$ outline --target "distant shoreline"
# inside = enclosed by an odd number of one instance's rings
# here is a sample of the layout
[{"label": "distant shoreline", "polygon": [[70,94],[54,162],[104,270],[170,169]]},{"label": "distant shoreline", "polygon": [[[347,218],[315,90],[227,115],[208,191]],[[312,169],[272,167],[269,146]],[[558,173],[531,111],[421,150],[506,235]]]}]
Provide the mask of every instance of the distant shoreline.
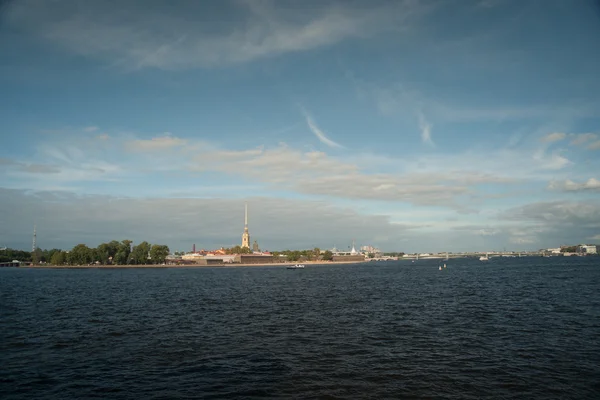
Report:
[{"label": "distant shoreline", "polygon": [[354,264],[364,263],[368,261],[341,261],[315,262],[311,261],[294,263],[290,262],[286,263],[270,263],[250,264],[230,263],[207,265],[194,264],[180,265],[162,265],[156,264],[134,265],[65,265],[61,266],[49,265],[40,265],[19,267],[22,268],[49,269],[123,269],[146,268],[225,268],[248,267],[263,267],[267,266],[282,267],[292,266],[298,264],[320,266]]}]

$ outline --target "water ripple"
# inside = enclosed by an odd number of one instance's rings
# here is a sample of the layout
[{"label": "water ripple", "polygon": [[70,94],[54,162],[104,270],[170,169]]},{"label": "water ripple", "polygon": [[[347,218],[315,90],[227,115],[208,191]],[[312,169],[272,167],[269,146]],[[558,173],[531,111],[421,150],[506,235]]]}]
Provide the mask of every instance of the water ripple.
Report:
[{"label": "water ripple", "polygon": [[600,258],[548,258],[494,259],[485,266],[475,260],[449,260],[447,269],[439,272],[434,261],[375,263],[287,270],[282,268],[124,269],[57,270],[0,269],[0,391],[6,399],[44,399],[89,398],[134,399],[206,398],[211,399],[250,398],[390,399],[404,398],[477,399],[487,398],[520,399],[600,399]]}]

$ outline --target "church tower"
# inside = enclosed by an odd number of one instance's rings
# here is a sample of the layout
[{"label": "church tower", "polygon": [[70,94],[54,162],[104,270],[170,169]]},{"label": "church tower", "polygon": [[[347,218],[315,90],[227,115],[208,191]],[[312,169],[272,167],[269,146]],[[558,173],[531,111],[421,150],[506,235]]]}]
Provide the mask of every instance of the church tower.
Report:
[{"label": "church tower", "polygon": [[241,247],[244,248],[250,248],[250,236],[248,230],[248,211],[247,202],[245,205],[245,223],[244,232],[242,236],[242,243]]}]

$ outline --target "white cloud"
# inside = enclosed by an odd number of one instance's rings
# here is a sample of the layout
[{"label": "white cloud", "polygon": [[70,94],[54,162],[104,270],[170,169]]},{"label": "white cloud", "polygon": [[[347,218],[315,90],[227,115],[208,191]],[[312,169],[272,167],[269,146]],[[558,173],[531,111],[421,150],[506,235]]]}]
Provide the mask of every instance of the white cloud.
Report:
[{"label": "white cloud", "polygon": [[187,141],[176,137],[173,137],[168,134],[164,135],[166,136],[157,137],[146,140],[140,139],[132,140],[126,144],[127,148],[133,151],[152,151],[163,150],[186,145]]},{"label": "white cloud", "polygon": [[510,242],[514,244],[519,244],[519,245],[536,243],[539,240],[535,237],[523,236],[511,236],[510,238]]},{"label": "white cloud", "polygon": [[547,187],[552,190],[556,190],[568,192],[591,191],[600,191],[600,180],[593,178],[589,178],[586,182],[578,183],[571,180],[559,181],[551,181]]},{"label": "white cloud", "polygon": [[548,170],[559,170],[564,168],[573,163],[568,159],[560,154],[561,150],[555,150],[549,155],[546,154],[544,149],[539,149],[534,153],[533,158],[536,161],[540,168]]},{"label": "white cloud", "polygon": [[558,120],[564,119],[568,121],[582,117],[593,116],[597,114],[598,104],[585,103],[576,105],[552,104],[520,105],[519,106],[490,104],[484,101],[479,103],[473,102],[459,102],[446,100],[440,95],[425,94],[418,88],[406,83],[392,83],[384,87],[371,82],[365,81],[348,74],[349,79],[354,85],[360,98],[372,100],[380,113],[386,115],[400,115],[412,118],[422,110],[426,111],[428,117],[437,121],[452,122],[464,122],[548,119],[548,116],[554,116]]},{"label": "white cloud", "polygon": [[95,137],[100,140],[104,140],[105,141],[110,139],[110,136],[107,134],[101,134]]},{"label": "white cloud", "polygon": [[587,149],[592,150],[600,150],[600,140],[594,142],[589,144],[587,147]]},{"label": "white cloud", "polygon": [[425,116],[421,113],[420,112],[418,116],[419,118],[419,127],[421,131],[421,138],[423,142],[427,144],[432,145],[434,144],[431,138],[431,124],[426,120]]},{"label": "white cloud", "polygon": [[61,169],[57,165],[49,164],[29,163],[17,161],[12,159],[0,158],[0,166],[10,171],[14,171],[18,173],[37,174],[57,174],[61,172]]},{"label": "white cloud", "polygon": [[498,234],[499,233],[498,230],[494,229],[485,229],[485,228],[477,231],[476,233],[481,236],[493,236]]},{"label": "white cloud", "polygon": [[500,219],[519,221],[530,221],[535,222],[539,225],[553,228],[557,230],[563,229],[566,232],[575,229],[580,231],[577,236],[581,237],[581,233],[589,229],[596,229],[600,228],[600,204],[594,201],[581,201],[577,202],[563,201],[552,201],[550,202],[536,202],[506,210],[499,215]]},{"label": "white cloud", "polygon": [[[64,0],[49,3],[23,0],[8,9],[9,21],[23,29],[29,29],[77,53],[96,58],[116,60],[115,64],[134,69],[144,68],[179,69],[202,67],[245,62],[273,55],[310,50],[334,44],[351,37],[361,37],[386,30],[397,30],[407,24],[406,19],[428,8],[412,1],[400,1],[379,6],[363,7],[350,4],[338,5],[315,4],[301,11],[295,7],[287,7],[275,1],[250,1],[234,2],[229,14],[213,14],[206,17],[208,4],[201,2],[178,2],[178,7],[174,10],[169,2],[153,2],[152,7],[148,7],[143,3],[120,2],[118,10],[104,2]],[[197,15],[204,16],[204,20],[198,20]]]},{"label": "white cloud", "polygon": [[339,148],[343,148],[343,146],[328,138],[325,134],[316,124],[309,114],[305,112],[305,116],[307,124],[310,129],[320,141],[330,147]]},{"label": "white cloud", "polygon": [[598,135],[593,133],[573,134],[573,133],[568,136],[572,138],[572,139],[570,143],[572,145],[583,145],[598,138]]},{"label": "white cloud", "polygon": [[[410,170],[404,171],[402,165],[397,165],[398,173],[383,173],[367,172],[358,164],[330,156],[323,152],[315,151],[303,152],[284,146],[266,149],[262,148],[236,151],[213,148],[207,152],[196,153],[190,168],[195,171],[214,171],[225,172],[235,177],[250,178],[257,182],[269,184],[278,189],[284,189],[305,194],[350,199],[401,201],[414,204],[443,206],[463,211],[472,211],[466,198],[459,201],[459,197],[473,192],[473,185],[492,182],[508,182],[507,179],[488,174],[471,171],[451,171],[446,167],[441,170],[419,172]],[[402,161],[412,164],[412,161]]]},{"label": "white cloud", "polygon": [[560,141],[566,138],[567,135],[564,133],[554,132],[556,133],[551,133],[544,136],[541,140],[548,143],[553,142]]},{"label": "white cloud", "polygon": [[96,126],[89,126],[84,128],[84,132],[91,133],[97,131],[99,128]]}]

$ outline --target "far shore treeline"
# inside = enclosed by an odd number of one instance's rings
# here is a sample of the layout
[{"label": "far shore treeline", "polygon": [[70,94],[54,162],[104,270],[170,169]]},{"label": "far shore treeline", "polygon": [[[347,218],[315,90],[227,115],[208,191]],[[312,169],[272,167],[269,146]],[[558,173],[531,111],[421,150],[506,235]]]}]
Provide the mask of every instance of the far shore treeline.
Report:
[{"label": "far shore treeline", "polygon": [[[44,263],[55,265],[85,265],[89,264],[110,265],[134,265],[157,264],[165,263],[167,257],[170,253],[169,246],[156,244],[152,245],[145,241],[132,247],[132,240],[118,241],[114,240],[107,243],[103,243],[95,248],[91,248],[84,244],[78,244],[69,251],[59,249],[43,250],[38,248],[34,253],[27,251],[8,249],[0,251],[0,262],[10,262],[14,260],[23,262]],[[333,253],[329,250],[321,252],[319,248],[305,250],[287,250],[270,252],[274,257],[285,256],[287,261],[295,261],[302,260],[315,261],[320,260],[329,261],[333,260]],[[252,250],[238,246],[223,249],[226,254],[251,254]],[[185,254],[184,252],[175,252],[176,257]]]},{"label": "far shore treeline", "polygon": [[43,250],[38,248],[35,252],[30,252],[11,249],[0,251],[0,262],[10,262],[14,260],[25,262],[42,263],[46,263],[54,265],[79,265],[96,264],[107,265],[116,264],[120,265],[129,264],[135,265],[154,264],[160,264],[164,263],[170,251],[168,246],[159,244],[151,244],[145,241],[138,244],[132,247],[132,240],[126,240],[118,241],[114,240],[107,243],[103,243],[95,248],[91,248],[84,244],[78,244],[69,251],[59,249]]}]

